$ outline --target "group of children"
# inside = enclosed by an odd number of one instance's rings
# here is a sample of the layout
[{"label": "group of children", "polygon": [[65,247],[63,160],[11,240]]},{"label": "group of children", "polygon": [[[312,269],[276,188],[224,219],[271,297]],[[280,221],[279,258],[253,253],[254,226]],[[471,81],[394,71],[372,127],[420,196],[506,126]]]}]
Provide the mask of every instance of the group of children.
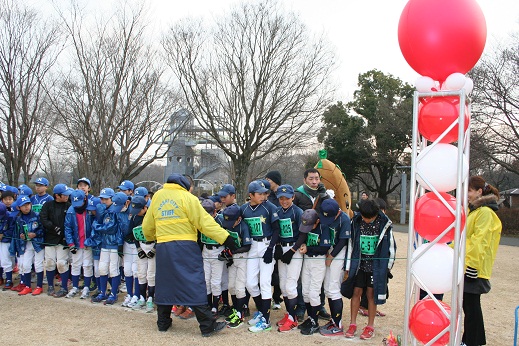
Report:
[{"label": "group of children", "polygon": [[[277,261],[280,287],[286,310],[283,318],[275,323],[279,332],[287,332],[297,328],[305,335],[319,333],[325,336],[356,337],[356,318],[362,292],[367,293],[369,320],[359,338],[368,340],[374,336],[374,319],[377,304],[384,304],[386,297],[386,280],[393,263],[396,248],[390,221],[372,199],[359,202],[359,211],[351,220],[333,198],[324,199],[317,208],[303,210],[294,204],[295,189],[289,185],[280,185],[271,193],[268,180],[255,180],[248,185],[248,202],[240,206],[236,202],[236,188],[228,183],[215,195],[201,201],[203,208],[234,238],[236,247],[234,251],[203,235],[199,239],[203,257],[208,301],[215,318],[224,317],[231,329],[245,324],[250,296],[258,309],[247,322],[251,333],[272,330],[270,315],[272,300],[271,278]],[[127,294],[122,305],[137,310],[146,307],[146,311],[152,312],[155,283],[155,243],[147,241],[142,234],[141,224],[150,202],[149,191],[126,180],[119,187],[120,193],[105,187],[96,198],[90,194],[90,181],[86,178],[79,179],[75,190],[63,184],[55,185],[52,196],[45,194],[49,183],[44,177],[35,181],[36,195],[27,186],[13,187],[1,185],[2,199],[0,206],[0,265],[6,277],[4,290],[15,290],[20,295],[42,293],[44,268],[47,275],[48,295],[71,298],[79,294],[81,299],[90,299],[94,303],[113,304],[118,301],[119,284],[123,273]],[[327,324],[319,327],[318,312],[322,304],[320,296],[323,287],[332,317]],[[343,295],[351,299],[351,322],[345,333],[342,323]],[[298,322],[296,311],[300,294],[308,317],[303,323]],[[21,281],[14,287],[12,274],[14,262],[19,266]],[[174,307],[174,314],[191,317],[189,307]],[[56,268],[61,280],[61,290],[54,292]],[[31,270],[36,271],[36,289],[31,289]],[[78,285],[83,274],[83,289]],[[221,300],[226,308],[218,310]],[[298,294],[298,282],[303,291]],[[72,284],[69,291],[69,278]]]}]

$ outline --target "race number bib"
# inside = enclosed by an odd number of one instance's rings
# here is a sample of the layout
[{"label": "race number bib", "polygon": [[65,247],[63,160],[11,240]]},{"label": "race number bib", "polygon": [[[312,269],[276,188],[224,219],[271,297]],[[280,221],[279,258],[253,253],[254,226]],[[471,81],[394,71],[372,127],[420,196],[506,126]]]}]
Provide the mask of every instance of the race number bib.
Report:
[{"label": "race number bib", "polygon": [[375,254],[376,246],[378,240],[378,236],[376,235],[372,236],[362,235],[361,234],[360,239],[361,254],[366,255],[373,255]]},{"label": "race number bib", "polygon": [[306,243],[307,246],[318,246],[319,244],[319,235],[315,233],[308,233],[308,235]]},{"label": "race number bib", "polygon": [[214,245],[218,245],[219,243],[209,237],[208,237],[202,233],[201,236],[201,242],[205,243],[206,244]]},{"label": "race number bib", "polygon": [[138,226],[133,228],[133,234],[136,240],[143,242],[146,242],[146,238],[145,238],[142,230],[142,226]]},{"label": "race number bib", "polygon": [[31,210],[32,208],[32,211],[39,214],[41,211],[43,205],[39,204],[33,204]]},{"label": "race number bib", "polygon": [[292,220],[289,218],[287,219],[279,219],[280,231],[280,237],[283,238],[293,238]]},{"label": "race number bib", "polygon": [[244,219],[250,229],[252,238],[253,237],[263,237],[263,231],[260,217],[254,217],[250,218],[246,218]]},{"label": "race number bib", "polygon": [[335,245],[335,241],[336,233],[335,228],[329,227],[330,241],[331,246],[334,246]]},{"label": "race number bib", "polygon": [[241,241],[239,236],[237,232],[229,231],[228,231],[230,235],[234,240],[235,243],[238,248],[241,247]]}]

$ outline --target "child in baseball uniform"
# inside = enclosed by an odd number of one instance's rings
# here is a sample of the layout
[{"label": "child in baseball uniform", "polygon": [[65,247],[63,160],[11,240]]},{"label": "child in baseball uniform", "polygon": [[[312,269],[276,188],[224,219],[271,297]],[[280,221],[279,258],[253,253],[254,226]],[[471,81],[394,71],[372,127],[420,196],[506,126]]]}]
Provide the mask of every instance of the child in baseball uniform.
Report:
[{"label": "child in baseball uniform", "polygon": [[10,252],[10,246],[13,238],[14,228],[14,217],[17,213],[12,206],[14,202],[14,194],[9,191],[2,191],[1,204],[5,209],[5,213],[4,217],[0,219],[0,265],[4,270],[6,277],[6,282],[3,290],[5,291],[13,288],[13,280],[12,276],[13,270],[13,263]]},{"label": "child in baseball uniform", "polygon": [[46,201],[52,201],[54,198],[46,192],[49,182],[45,177],[39,177],[34,182],[36,193],[31,196],[32,208],[38,215]]},{"label": "child in baseball uniform", "polygon": [[81,295],[80,299],[86,299],[90,297],[90,293],[97,295],[98,293],[97,287],[100,287],[99,261],[100,257],[101,236],[99,233],[95,233],[92,227],[94,221],[97,220],[99,223],[102,219],[102,215],[105,210],[105,205],[100,203],[100,197],[93,197],[89,198],[88,197],[87,214],[87,221],[90,225],[91,230],[90,237],[85,239],[85,246],[89,247],[92,251],[93,263],[93,280],[91,283],[88,296]]}]

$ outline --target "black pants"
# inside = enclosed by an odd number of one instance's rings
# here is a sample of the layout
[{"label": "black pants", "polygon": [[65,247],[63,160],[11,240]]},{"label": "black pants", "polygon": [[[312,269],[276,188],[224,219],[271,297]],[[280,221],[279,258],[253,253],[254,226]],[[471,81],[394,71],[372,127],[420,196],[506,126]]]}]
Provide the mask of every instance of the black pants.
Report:
[{"label": "black pants", "polygon": [[464,331],[462,341],[468,346],[486,345],[486,340],[483,317],[480,300],[481,294],[463,293]]},{"label": "black pants", "polygon": [[[208,305],[201,306],[193,306],[189,307],[194,311],[196,317],[199,324],[199,327],[202,333],[207,333],[212,332],[215,328],[216,322],[214,318]],[[157,305],[157,313],[158,317],[157,322],[158,329],[162,331],[167,330],[171,326],[172,322],[171,314],[173,305]]]}]

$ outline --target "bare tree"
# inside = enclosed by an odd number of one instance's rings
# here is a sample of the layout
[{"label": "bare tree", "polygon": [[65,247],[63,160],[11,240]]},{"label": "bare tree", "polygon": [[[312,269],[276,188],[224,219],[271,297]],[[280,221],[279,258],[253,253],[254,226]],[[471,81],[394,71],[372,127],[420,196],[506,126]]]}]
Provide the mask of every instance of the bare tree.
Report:
[{"label": "bare tree", "polygon": [[166,155],[168,147],[173,142],[169,136],[169,125],[178,106],[180,92],[176,92],[168,86],[163,65],[157,60],[159,56],[153,47],[147,33],[146,19],[143,7],[133,8],[123,6],[106,19],[95,18],[95,25],[88,26],[82,21],[86,16],[75,3],[69,14],[59,13],[70,38],[73,55],[70,70],[62,76],[62,82],[52,91],[54,110],[63,124],[55,130],[70,146],[70,151],[75,154],[78,174],[90,178],[94,187],[112,186],[123,179],[132,179],[148,166]]},{"label": "bare tree", "polygon": [[471,146],[478,156],[487,158],[515,174],[519,174],[519,33],[515,33],[509,45],[501,45],[491,53],[485,56],[473,70],[470,75],[474,79],[473,106],[473,126]]},{"label": "bare tree", "polygon": [[44,87],[48,80],[52,68],[62,48],[60,31],[55,23],[45,21],[33,10],[19,4],[14,0],[0,0],[0,164],[4,167],[9,184],[17,184],[22,175],[24,182],[28,182],[38,167],[38,163],[48,144],[49,130],[54,125],[49,110],[49,106]]},{"label": "bare tree", "polygon": [[320,114],[332,96],[327,82],[334,65],[334,57],[322,38],[314,39],[295,14],[284,12],[275,1],[244,2],[223,18],[217,18],[215,25],[204,30],[200,22],[183,21],[172,27],[162,41],[168,56],[168,62],[179,79],[188,106],[200,126],[208,133],[232,161],[234,174],[233,179],[239,191],[244,192],[251,163],[272,154],[307,145],[309,139],[315,137],[319,129],[316,125]]}]

